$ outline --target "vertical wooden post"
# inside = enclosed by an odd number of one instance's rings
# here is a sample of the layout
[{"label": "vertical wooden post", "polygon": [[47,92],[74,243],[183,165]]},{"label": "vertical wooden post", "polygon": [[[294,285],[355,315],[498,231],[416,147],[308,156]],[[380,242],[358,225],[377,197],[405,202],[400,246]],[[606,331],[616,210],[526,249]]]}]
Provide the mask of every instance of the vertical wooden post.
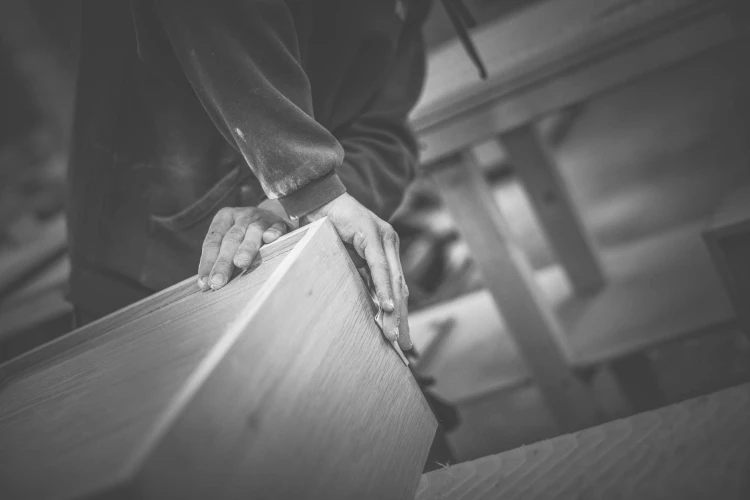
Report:
[{"label": "vertical wooden post", "polygon": [[523,183],[549,242],[577,292],[583,294],[597,291],[603,287],[605,281],[601,266],[585,227],[580,218],[554,162],[543,144],[533,124],[528,124],[499,135],[500,139],[506,149],[515,171]]},{"label": "vertical wooden post", "polygon": [[565,432],[594,425],[599,419],[599,412],[592,393],[572,372],[567,360],[565,339],[562,330],[549,306],[544,303],[527,260],[509,237],[506,225],[477,166],[472,163],[469,153],[451,156],[430,166],[429,171],[460,231],[466,241],[483,274],[485,282],[536,382],[548,407],[555,417],[561,430]]}]

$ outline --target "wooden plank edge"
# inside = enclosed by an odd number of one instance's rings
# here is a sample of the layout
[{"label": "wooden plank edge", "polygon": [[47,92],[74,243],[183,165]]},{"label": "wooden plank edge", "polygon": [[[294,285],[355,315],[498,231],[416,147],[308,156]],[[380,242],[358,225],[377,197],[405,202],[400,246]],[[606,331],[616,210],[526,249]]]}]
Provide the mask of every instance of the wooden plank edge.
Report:
[{"label": "wooden plank edge", "polygon": [[[145,298],[60,337],[50,342],[39,346],[23,354],[4,363],[0,363],[0,390],[11,378],[19,376],[26,370],[43,362],[50,362],[69,349],[96,337],[106,334],[110,329],[100,329],[105,325],[122,314],[138,312],[137,316],[143,316],[157,311],[162,308],[180,301],[200,291],[196,285],[196,277],[192,276],[151,296]],[[290,244],[305,236],[312,224],[283,236],[271,244],[262,246],[259,252],[259,256],[246,272],[250,272],[263,262],[286,254]]]},{"label": "wooden plank edge", "polygon": [[254,316],[265,304],[278,284],[321,228],[326,224],[331,224],[326,217],[305,227],[304,235],[263,285],[246,309],[232,323],[171,400],[166,409],[160,416],[123,467],[123,479],[133,479],[138,473],[147,456],[156,448],[161,440],[168,432],[181,413],[194,397],[208,378],[245,331]]},{"label": "wooden plank edge", "polygon": [[[684,496],[671,490],[667,496],[666,486],[681,487],[683,495],[703,479],[712,478],[712,487],[724,486],[729,478],[739,489],[739,494],[750,492],[750,481],[747,477],[750,455],[743,443],[750,443],[750,383],[746,383],[655,410],[616,420],[588,429],[460,464],[423,475],[416,499],[461,499],[468,500],[498,498],[599,498],[602,489],[619,498],[644,498],[643,492],[652,493],[645,498],[679,498]],[[708,436],[723,431],[725,442],[740,443],[733,451],[732,461],[722,461],[725,449],[719,446],[707,450],[699,445],[713,441]],[[746,476],[727,478],[721,467],[731,463],[735,465],[735,474]],[[712,464],[716,461],[713,472],[704,465]],[[735,434],[739,428],[744,429],[744,435]],[[700,495],[694,498],[713,498]],[[745,453],[744,458],[735,453]]]}]

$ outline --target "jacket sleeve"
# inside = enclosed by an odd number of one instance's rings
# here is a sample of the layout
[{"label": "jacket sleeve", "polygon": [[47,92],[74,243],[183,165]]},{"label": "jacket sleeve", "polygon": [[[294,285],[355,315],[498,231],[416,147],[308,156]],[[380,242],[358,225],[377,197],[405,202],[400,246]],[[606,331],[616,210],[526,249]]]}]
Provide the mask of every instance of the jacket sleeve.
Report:
[{"label": "jacket sleeve", "polygon": [[309,81],[300,63],[299,48],[293,20],[284,0],[224,0],[217,2],[202,0],[161,0],[153,4],[158,18],[193,90],[224,137],[240,151],[270,198],[278,198],[291,217],[298,218],[339,196],[346,190],[336,172],[344,157],[344,151],[335,137],[314,119]]},{"label": "jacket sleeve", "polygon": [[417,143],[408,123],[408,115],[420,96],[425,75],[425,58],[423,41],[419,28],[405,32],[387,80],[366,111],[349,125],[333,131],[345,151],[343,163],[337,170],[339,176],[352,196],[384,220],[388,220],[401,203],[406,188],[415,175],[418,157]]}]

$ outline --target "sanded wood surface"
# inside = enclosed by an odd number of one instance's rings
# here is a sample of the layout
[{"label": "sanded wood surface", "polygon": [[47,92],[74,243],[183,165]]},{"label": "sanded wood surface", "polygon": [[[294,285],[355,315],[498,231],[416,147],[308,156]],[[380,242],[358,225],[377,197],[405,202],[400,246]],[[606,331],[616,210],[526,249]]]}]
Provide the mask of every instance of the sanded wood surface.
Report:
[{"label": "sanded wood surface", "polygon": [[416,496],[417,500],[472,500],[599,499],[614,498],[626,500],[699,499],[750,499],[750,384],[745,384],[660,409],[611,422],[582,431],[428,473],[423,476]]},{"label": "sanded wood surface", "polygon": [[508,326],[508,331],[535,382],[539,386],[546,404],[558,422],[563,433],[594,425],[600,421],[599,408],[590,389],[577,379],[569,365],[569,352],[565,335],[551,307],[546,302],[534,278],[533,271],[525,257],[512,239],[506,223],[471,155],[465,154],[444,159],[430,171],[431,178],[438,185],[443,200],[450,211],[459,231],[466,241],[481,271],[488,289]]},{"label": "sanded wood surface", "polygon": [[734,21],[727,1],[699,0],[556,0],[542,2],[477,30],[472,36],[488,69],[489,78],[485,81],[480,80],[458,41],[430,53],[425,91],[410,118],[420,140],[422,162],[426,164],[502,132],[528,123],[558,109],[590,98],[602,92],[710,49],[740,38],[743,34],[740,24]]},{"label": "sanded wood surface", "polygon": [[333,228],[323,220],[266,247],[266,257],[258,267],[216,292],[196,292],[194,279],[72,333],[49,346],[50,354],[42,347],[5,366],[5,381],[0,393],[0,489],[15,499],[83,498],[412,498],[437,424],[414,379],[376,327],[369,295]]}]

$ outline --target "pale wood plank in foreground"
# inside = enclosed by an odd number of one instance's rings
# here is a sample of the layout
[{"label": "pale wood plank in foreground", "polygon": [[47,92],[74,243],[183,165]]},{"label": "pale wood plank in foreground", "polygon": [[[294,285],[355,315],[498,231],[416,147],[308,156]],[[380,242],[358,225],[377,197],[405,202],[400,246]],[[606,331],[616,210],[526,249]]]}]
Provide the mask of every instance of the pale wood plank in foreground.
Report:
[{"label": "pale wood plank in foreground", "polygon": [[412,498],[437,425],[415,381],[377,328],[368,294],[333,227],[322,220],[295,235],[302,236],[284,256],[265,260],[258,268],[216,292],[181,294],[179,286],[155,297],[156,308],[141,303],[101,321],[81,340],[51,346],[53,355],[43,355],[44,346],[22,362],[16,364],[0,395],[0,490],[10,492],[13,499],[126,498],[378,498]]},{"label": "pale wood plank in foreground", "polygon": [[483,177],[470,154],[452,156],[443,160],[431,170],[431,175],[460,232],[465,239],[483,275],[485,282],[506,322],[520,354],[541,391],[547,405],[564,432],[581,429],[599,422],[599,411],[593,395],[575,376],[569,366],[566,342],[564,334],[551,309],[545,302],[534,280],[533,273],[524,256],[508,236],[508,229]]},{"label": "pale wood plank in foreground", "polygon": [[712,499],[716,498],[743,500],[750,497],[750,383],[670,406],[608,423],[578,432],[425,474],[416,496],[416,500],[479,500],[615,498],[626,500],[658,500],[670,498],[691,499]]}]

